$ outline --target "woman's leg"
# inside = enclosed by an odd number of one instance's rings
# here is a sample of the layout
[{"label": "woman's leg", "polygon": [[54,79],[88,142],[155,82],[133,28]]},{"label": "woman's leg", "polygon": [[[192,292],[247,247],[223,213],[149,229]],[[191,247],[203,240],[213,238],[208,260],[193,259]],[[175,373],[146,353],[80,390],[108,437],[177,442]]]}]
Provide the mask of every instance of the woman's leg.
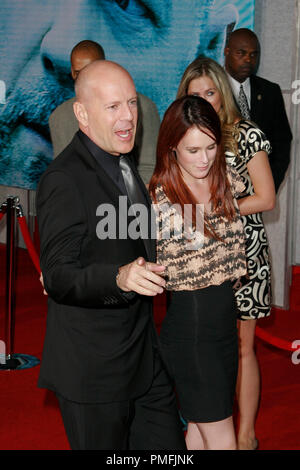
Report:
[{"label": "woman's leg", "polygon": [[197,424],[192,422],[189,422],[188,424],[186,436],[186,443],[187,449],[192,450],[204,450],[204,444],[202,436],[200,431],[198,428]]},{"label": "woman's leg", "polygon": [[238,321],[239,337],[239,367],[237,385],[237,398],[239,409],[240,419],[238,437],[238,449],[243,450],[248,450],[255,449],[257,445],[255,434],[255,421],[259,402],[260,388],[260,378],[259,367],[254,348],[254,344],[256,320]]},{"label": "woman's leg", "polygon": [[[209,423],[189,423],[189,426],[193,424],[193,428],[191,428],[192,435],[187,434],[187,438],[186,442],[188,450],[197,450],[201,449],[208,450],[236,450],[236,441],[232,417],[230,417],[221,421]],[[198,440],[197,438],[196,430],[199,434]],[[204,447],[200,447],[202,441]]]}]

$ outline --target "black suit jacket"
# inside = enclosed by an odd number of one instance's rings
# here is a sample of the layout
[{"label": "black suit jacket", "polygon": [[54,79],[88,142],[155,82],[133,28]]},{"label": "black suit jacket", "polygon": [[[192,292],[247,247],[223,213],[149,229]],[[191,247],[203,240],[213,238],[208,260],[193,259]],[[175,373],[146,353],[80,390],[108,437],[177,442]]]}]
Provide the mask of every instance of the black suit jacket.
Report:
[{"label": "black suit jacket", "polygon": [[282,94],[279,85],[257,76],[250,76],[251,92],[251,120],[255,122],[265,133],[271,144],[272,148],[272,152],[269,156],[270,164],[274,180],[276,192],[283,180],[290,161],[290,151],[292,135],[286,112]]},{"label": "black suit jacket", "polygon": [[[139,256],[155,261],[155,241],[124,239],[110,239],[100,240],[95,231],[100,218],[96,214],[98,206],[105,203],[112,205],[116,211],[116,229],[118,234],[119,224],[129,223],[119,215],[119,197],[122,193],[89,152],[76,134],[71,143],[48,168],[40,180],[37,195],[37,213],[41,243],[41,265],[45,286],[49,296],[46,335],[38,386],[50,389],[70,400],[85,403],[121,401],[136,397],[145,392],[151,384],[153,373],[153,348],[157,340],[152,314],[152,298],[135,295],[130,299],[118,289],[115,279],[120,266],[131,262]],[[148,196],[146,189],[143,185],[146,198]]]}]

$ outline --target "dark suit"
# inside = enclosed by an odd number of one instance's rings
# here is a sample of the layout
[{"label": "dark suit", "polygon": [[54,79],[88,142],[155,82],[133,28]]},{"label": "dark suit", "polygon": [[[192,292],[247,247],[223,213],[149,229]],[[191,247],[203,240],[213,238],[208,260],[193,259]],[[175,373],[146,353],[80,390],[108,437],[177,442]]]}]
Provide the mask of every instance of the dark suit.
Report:
[{"label": "dark suit", "polygon": [[[116,275],[120,266],[128,264],[140,256],[155,261],[155,241],[136,239],[98,239],[95,229],[101,218],[95,214],[100,204],[110,204],[115,208],[117,217],[116,227],[118,235],[119,225],[129,224],[119,213],[119,197],[123,194],[101,167],[77,135],[57,159],[52,162],[40,180],[37,196],[37,212],[41,243],[41,265],[46,289],[49,295],[46,337],[38,386],[49,388],[68,401],[88,404],[125,402],[134,400],[146,393],[152,386],[155,359],[158,342],[152,315],[152,298],[137,295],[123,294],[116,285]],[[174,402],[171,407],[175,439],[168,445],[178,445],[180,439],[175,414]],[[146,199],[149,197],[140,179]],[[110,449],[116,445],[112,440]]]},{"label": "dark suit", "polygon": [[251,108],[250,106],[251,119],[264,131],[272,146],[272,152],[269,156],[270,164],[274,180],[276,192],[278,191],[279,187],[283,180],[290,161],[290,151],[292,135],[286,112],[282,94],[279,85],[257,76],[250,76],[251,94]]}]

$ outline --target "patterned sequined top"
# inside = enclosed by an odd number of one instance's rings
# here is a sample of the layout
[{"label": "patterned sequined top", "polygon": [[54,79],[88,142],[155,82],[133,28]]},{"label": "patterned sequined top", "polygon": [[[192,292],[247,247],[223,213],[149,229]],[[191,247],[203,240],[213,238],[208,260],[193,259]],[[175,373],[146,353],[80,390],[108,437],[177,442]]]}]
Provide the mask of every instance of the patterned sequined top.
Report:
[{"label": "patterned sequined top", "polygon": [[[246,265],[244,239],[244,231],[236,199],[240,193],[244,191],[244,186],[237,172],[228,165],[227,176],[231,185],[235,205],[237,212],[233,220],[229,222],[225,217],[213,213],[207,214],[207,219],[221,240],[204,236],[201,228],[201,209],[199,212],[196,236],[191,240],[192,233],[194,233],[186,213],[182,214],[180,210],[169,201],[160,185],[156,189],[156,195],[157,201],[154,207],[157,219],[157,261],[166,267],[166,290],[194,290],[207,287],[211,285],[219,285],[228,280],[233,281],[246,274]],[[200,209],[203,205],[198,205]]]},{"label": "patterned sequined top", "polygon": [[[246,249],[247,269],[247,278],[240,278],[239,283],[240,288],[235,293],[239,319],[245,320],[262,318],[268,316],[271,311],[271,271],[267,236],[265,230],[261,213],[256,213],[241,217],[244,225]],[[264,133],[252,122],[243,119],[235,125],[238,132],[238,156],[226,151],[226,158],[227,164],[231,166],[237,171],[245,186],[245,190],[242,196],[252,196],[255,192],[248,170],[248,164],[258,152],[264,151],[268,154],[271,150],[270,143]]]}]

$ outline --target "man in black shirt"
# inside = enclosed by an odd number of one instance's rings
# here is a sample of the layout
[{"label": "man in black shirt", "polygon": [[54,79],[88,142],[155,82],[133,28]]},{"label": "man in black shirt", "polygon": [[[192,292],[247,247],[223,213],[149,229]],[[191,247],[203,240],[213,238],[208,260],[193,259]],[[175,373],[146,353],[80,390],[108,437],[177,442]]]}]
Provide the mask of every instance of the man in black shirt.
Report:
[{"label": "man in black shirt", "polygon": [[[135,203],[143,204],[150,218],[150,203],[147,192],[134,166],[130,153],[133,147],[137,121],[137,98],[134,84],[128,72],[117,64],[107,61],[95,61],[80,72],[75,84],[76,98],[74,110],[80,129],[66,148],[52,163],[41,178],[37,196],[37,211],[41,242],[41,266],[46,290],[49,296],[47,327],[39,385],[53,390],[58,398],[66,431],[72,449],[184,449],[185,445],[172,387],[161,358],[159,345],[152,314],[152,298],[163,291],[165,283],[162,275],[164,268],[155,263],[155,241],[148,236],[140,237],[120,236],[135,217],[130,211],[121,210],[120,198],[128,197],[128,207]],[[102,217],[106,210],[112,215],[113,233],[105,232]]]}]

